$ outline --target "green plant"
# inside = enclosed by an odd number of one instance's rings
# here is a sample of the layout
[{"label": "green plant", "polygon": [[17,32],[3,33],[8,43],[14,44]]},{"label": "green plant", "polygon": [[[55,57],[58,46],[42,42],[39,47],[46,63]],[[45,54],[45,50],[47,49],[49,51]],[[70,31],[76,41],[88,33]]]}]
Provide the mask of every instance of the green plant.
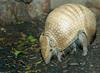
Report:
[{"label": "green plant", "polygon": [[35,44],[37,40],[34,36],[30,35],[27,37],[27,41],[28,41],[33,44]]},{"label": "green plant", "polygon": [[25,54],[23,51],[20,51],[15,48],[12,48],[13,51],[12,51],[15,56],[16,57],[17,57],[21,56]]}]

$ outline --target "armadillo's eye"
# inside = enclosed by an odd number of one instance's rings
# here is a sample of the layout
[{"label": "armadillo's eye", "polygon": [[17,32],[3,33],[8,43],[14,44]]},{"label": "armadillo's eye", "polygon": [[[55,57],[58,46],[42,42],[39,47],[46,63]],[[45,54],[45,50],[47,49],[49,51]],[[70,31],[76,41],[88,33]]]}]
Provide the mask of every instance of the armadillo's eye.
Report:
[{"label": "armadillo's eye", "polygon": [[52,52],[52,49],[50,49],[50,52]]}]

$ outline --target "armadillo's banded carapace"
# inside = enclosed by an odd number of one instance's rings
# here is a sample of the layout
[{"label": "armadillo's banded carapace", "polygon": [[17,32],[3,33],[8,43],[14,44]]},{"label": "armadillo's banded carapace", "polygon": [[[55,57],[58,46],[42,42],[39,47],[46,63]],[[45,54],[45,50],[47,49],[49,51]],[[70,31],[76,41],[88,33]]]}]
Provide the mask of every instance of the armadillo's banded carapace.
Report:
[{"label": "armadillo's banded carapace", "polygon": [[79,32],[80,31],[85,33],[89,42],[90,42],[96,30],[96,22],[94,13],[84,6],[79,4],[66,4],[64,5],[63,5],[55,9],[48,15],[45,25],[45,33],[50,33],[49,37],[50,36],[54,36],[52,37],[56,40],[57,44],[57,47],[62,49],[62,50],[69,46],[74,40],[75,42],[75,38],[76,39]]}]

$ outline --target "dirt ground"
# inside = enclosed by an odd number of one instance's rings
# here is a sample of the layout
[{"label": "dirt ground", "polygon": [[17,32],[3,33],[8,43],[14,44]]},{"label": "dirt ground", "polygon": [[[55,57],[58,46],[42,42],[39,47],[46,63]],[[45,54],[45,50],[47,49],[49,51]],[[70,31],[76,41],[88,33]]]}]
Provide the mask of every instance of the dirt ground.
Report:
[{"label": "dirt ground", "polygon": [[[38,29],[39,31],[34,31],[36,32],[34,35],[33,27],[31,23],[19,24],[16,25],[0,26],[0,73],[100,73],[100,20],[98,20],[97,25],[97,29],[96,38],[92,44],[89,48],[89,51],[87,56],[83,57],[82,54],[82,50],[80,49],[78,49],[76,53],[72,54],[65,54],[65,55],[62,62],[61,63],[57,61],[57,58],[52,59],[52,60],[47,66],[42,59],[40,52],[40,47],[37,39],[35,43],[31,43],[25,38],[31,34],[33,37],[35,34],[36,38],[38,39],[37,33],[40,33],[41,29]],[[42,22],[37,21],[33,24],[39,24],[37,25],[44,23]],[[18,43],[21,42],[20,44]],[[35,27],[37,28],[37,26]]]}]

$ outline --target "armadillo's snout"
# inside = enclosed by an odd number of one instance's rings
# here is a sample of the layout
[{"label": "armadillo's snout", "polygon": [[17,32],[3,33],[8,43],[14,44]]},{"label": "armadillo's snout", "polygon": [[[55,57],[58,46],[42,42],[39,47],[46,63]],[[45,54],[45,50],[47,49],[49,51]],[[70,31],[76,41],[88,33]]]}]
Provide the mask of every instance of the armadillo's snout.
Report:
[{"label": "armadillo's snout", "polygon": [[50,63],[51,57],[52,57],[52,53],[50,51],[47,55],[46,53],[44,57],[43,55],[43,58],[46,64]]},{"label": "armadillo's snout", "polygon": [[45,62],[46,64],[50,63],[50,58],[48,59],[46,59]]}]

